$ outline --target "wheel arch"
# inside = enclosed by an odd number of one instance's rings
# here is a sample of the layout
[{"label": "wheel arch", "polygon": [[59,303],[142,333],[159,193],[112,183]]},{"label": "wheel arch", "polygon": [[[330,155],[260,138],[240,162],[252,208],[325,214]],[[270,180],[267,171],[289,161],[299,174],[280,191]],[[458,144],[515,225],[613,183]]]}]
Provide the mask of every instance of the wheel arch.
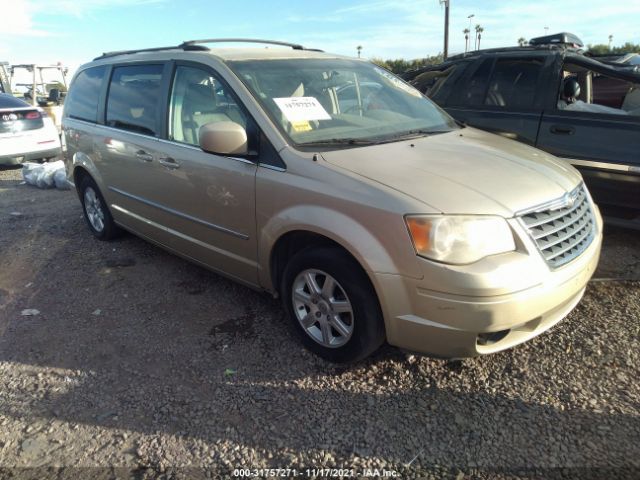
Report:
[{"label": "wheel arch", "polygon": [[260,282],[264,288],[272,292],[277,292],[282,272],[289,258],[302,249],[312,245],[336,247],[348,253],[361,268],[377,292],[373,273],[398,273],[398,267],[385,247],[366,227],[340,212],[320,207],[311,207],[307,205],[288,209],[271,218],[269,222],[260,229],[259,255],[260,261]]},{"label": "wheel arch", "polygon": [[80,152],[76,152],[72,158],[72,177],[77,189],[82,178],[87,175],[94,180],[104,195],[104,191],[102,177],[93,162],[90,156]]}]

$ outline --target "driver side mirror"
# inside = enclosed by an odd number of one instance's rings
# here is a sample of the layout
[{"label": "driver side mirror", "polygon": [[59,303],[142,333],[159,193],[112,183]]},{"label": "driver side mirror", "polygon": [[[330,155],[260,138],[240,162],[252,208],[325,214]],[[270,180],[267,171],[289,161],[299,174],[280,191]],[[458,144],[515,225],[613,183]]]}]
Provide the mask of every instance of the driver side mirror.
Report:
[{"label": "driver side mirror", "polygon": [[214,122],[203,125],[199,130],[199,144],[203,151],[211,153],[226,155],[241,155],[243,156],[248,154],[248,141],[246,129],[237,123],[229,121],[222,121],[220,122]]}]

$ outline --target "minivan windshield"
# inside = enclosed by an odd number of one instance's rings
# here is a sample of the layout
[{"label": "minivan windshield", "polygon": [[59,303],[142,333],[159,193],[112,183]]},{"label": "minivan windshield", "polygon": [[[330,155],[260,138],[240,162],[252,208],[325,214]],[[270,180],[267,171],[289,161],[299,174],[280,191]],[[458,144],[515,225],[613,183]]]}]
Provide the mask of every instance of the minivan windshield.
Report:
[{"label": "minivan windshield", "polygon": [[356,146],[387,142],[431,134],[447,132],[457,128],[454,120],[417,90],[387,71],[371,63],[347,59],[315,59],[277,59],[229,61],[228,65],[244,83],[281,131],[297,146],[331,147]]}]

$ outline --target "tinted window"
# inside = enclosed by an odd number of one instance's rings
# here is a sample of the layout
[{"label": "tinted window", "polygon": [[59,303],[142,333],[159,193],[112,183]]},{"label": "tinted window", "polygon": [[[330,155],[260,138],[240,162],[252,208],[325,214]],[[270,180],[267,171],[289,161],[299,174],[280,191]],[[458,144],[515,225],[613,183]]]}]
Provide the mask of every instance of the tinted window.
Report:
[{"label": "tinted window", "polygon": [[106,117],[107,125],[144,134],[156,135],[156,115],[159,111],[160,89],[163,65],[136,65],[114,68],[109,88]]},{"label": "tinted window", "polygon": [[435,70],[428,70],[415,76],[409,83],[431,98],[434,99],[448,80],[452,78],[452,73],[457,69],[458,65],[451,65],[446,68]]},{"label": "tinted window", "polygon": [[484,60],[469,79],[466,75],[460,78],[456,85],[456,89],[449,101],[449,105],[468,106],[472,106],[483,105],[493,64],[493,59],[489,58]]},{"label": "tinted window", "polygon": [[197,68],[181,66],[177,68],[172,88],[169,138],[173,140],[199,146],[199,130],[204,125],[217,122],[235,122],[246,128],[246,118],[235,100],[229,93],[224,85],[207,71]]},{"label": "tinted window", "polygon": [[84,70],[78,74],[70,88],[69,92],[66,98],[64,109],[66,115],[70,117],[93,122],[97,122],[97,112],[101,85],[106,70],[106,66],[99,66]]},{"label": "tinted window", "polygon": [[485,103],[487,105],[509,108],[519,108],[524,109],[533,108],[535,98],[537,81],[541,71],[543,63],[541,59],[529,59],[525,60],[507,59],[500,59],[496,63],[488,88]]},{"label": "tinted window", "polygon": [[31,105],[24,101],[9,94],[4,93],[0,93],[0,109],[16,108],[20,108],[31,107]]}]

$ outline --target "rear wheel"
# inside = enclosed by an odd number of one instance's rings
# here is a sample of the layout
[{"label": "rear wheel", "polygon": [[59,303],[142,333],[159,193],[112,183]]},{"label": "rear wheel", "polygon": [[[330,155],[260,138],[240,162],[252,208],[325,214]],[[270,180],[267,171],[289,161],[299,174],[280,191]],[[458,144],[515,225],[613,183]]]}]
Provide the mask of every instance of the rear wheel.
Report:
[{"label": "rear wheel", "polygon": [[362,359],[374,352],[384,341],[384,325],[377,297],[367,277],[355,260],[341,249],[321,247],[304,250],[295,255],[286,266],[282,279],[281,290],[284,307],[293,325],[307,348],[325,359],[335,362],[352,362]]},{"label": "rear wheel", "polygon": [[79,191],[85,219],[93,235],[100,240],[109,240],[116,237],[120,231],[114,222],[110,212],[94,180],[88,176],[84,176],[80,182],[79,187]]}]

